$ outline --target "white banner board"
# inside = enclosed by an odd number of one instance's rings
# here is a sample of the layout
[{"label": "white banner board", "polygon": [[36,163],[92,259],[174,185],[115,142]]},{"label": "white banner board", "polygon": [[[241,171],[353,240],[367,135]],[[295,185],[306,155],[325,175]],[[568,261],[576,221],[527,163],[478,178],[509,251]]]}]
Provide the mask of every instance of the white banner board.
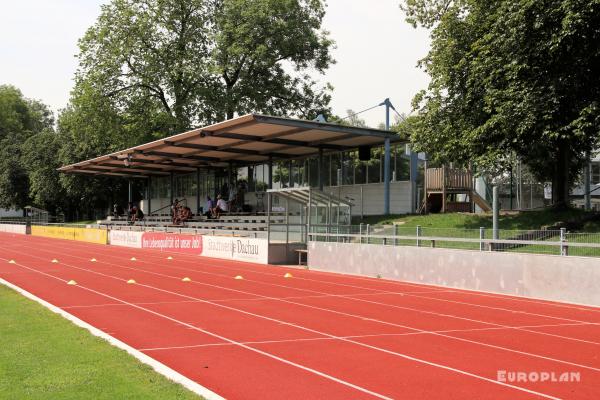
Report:
[{"label": "white banner board", "polygon": [[142,237],[145,232],[135,231],[111,230],[109,233],[109,243],[112,245],[137,248],[142,248]]},{"label": "white banner board", "polygon": [[19,234],[26,234],[27,232],[27,226],[23,224],[0,224],[0,232],[5,232]]},{"label": "white banner board", "polygon": [[266,239],[247,238],[219,236],[212,236],[204,235],[203,239],[201,256],[234,260],[266,264],[268,263],[268,243]]}]

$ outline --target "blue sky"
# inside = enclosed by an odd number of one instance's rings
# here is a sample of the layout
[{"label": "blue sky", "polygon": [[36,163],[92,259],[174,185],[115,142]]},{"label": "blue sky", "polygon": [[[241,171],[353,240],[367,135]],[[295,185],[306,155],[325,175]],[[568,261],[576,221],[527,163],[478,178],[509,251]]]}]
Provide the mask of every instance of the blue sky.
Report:
[{"label": "blue sky", "polygon": [[[399,112],[409,113],[412,97],[428,83],[427,75],[416,67],[417,61],[426,55],[429,47],[428,31],[414,29],[404,22],[404,17],[398,7],[400,0],[329,0],[324,26],[338,45],[333,54],[337,62],[322,79],[333,84],[334,88],[332,106],[335,113],[343,116],[348,108],[357,111],[376,105],[389,96]],[[98,16],[102,0],[22,0],[18,1],[2,0],[0,18],[0,84],[12,84],[20,88],[27,97],[39,99],[48,104],[56,111],[67,104],[76,66],[77,41]],[[375,126],[384,120],[384,108],[378,108],[361,115],[370,125]]]}]

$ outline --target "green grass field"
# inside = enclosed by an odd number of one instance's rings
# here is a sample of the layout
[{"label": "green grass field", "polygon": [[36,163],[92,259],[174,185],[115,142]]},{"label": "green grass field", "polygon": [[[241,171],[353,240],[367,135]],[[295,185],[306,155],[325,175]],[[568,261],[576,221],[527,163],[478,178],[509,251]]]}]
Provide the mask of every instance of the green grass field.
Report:
[{"label": "green grass field", "polygon": [[[353,217],[353,224],[394,224],[399,224],[404,227],[415,227],[419,225],[424,228],[444,228],[467,229],[477,229],[481,227],[492,228],[492,213],[481,214],[459,213],[448,213],[446,214],[410,215],[368,216],[361,221],[359,217]],[[571,209],[563,211],[558,211],[551,209],[543,209],[545,210],[518,212],[502,213],[499,219],[499,229],[514,230],[540,229],[544,226],[552,225],[558,222],[581,218],[586,214],[583,210]],[[600,232],[600,221],[586,223],[583,230],[589,232]]]},{"label": "green grass field", "polygon": [[12,290],[0,284],[0,399],[51,399],[55,400],[80,399],[196,399],[200,397],[155,372],[125,352],[90,334],[87,330],[77,327],[67,320]]}]

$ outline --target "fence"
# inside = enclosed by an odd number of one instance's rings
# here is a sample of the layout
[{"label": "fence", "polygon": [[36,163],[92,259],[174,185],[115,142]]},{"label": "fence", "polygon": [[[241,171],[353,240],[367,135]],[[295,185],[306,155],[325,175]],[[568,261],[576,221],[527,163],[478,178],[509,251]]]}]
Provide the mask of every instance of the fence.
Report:
[{"label": "fence", "polygon": [[99,225],[90,225],[93,227],[104,229],[120,231],[132,231],[155,232],[186,234],[199,235],[226,236],[242,237],[251,238],[267,238],[268,234],[267,231],[249,230],[219,229],[172,227],[168,226],[158,227],[151,227],[140,225],[107,225],[101,224]]},{"label": "fence", "polygon": [[338,226],[313,225],[309,234],[310,241],[374,244],[393,246],[437,247],[441,248],[486,251],[494,251],[575,256],[600,257],[600,233],[569,233],[565,229],[557,230],[498,230],[496,237],[491,228],[468,229],[416,227],[404,227],[397,225],[362,225]]}]

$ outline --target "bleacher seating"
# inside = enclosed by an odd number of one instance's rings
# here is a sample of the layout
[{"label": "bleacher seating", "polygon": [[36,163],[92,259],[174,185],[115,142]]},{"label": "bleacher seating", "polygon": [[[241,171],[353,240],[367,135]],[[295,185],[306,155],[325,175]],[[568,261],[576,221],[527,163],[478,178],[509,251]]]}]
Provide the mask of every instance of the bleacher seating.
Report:
[{"label": "bleacher seating", "polygon": [[[147,216],[141,221],[137,221],[134,225],[142,227],[164,227],[221,230],[252,231],[266,231],[268,226],[267,221],[267,216],[263,214],[261,215],[245,213],[233,213],[221,215],[218,219],[208,218],[204,216],[195,216],[187,221],[179,224],[173,224],[172,219],[170,215],[151,215]],[[97,222],[101,225],[116,226],[126,226],[131,224],[126,217],[110,217],[104,220]],[[285,222],[285,217],[282,215],[271,215],[271,222],[280,224]]]}]

